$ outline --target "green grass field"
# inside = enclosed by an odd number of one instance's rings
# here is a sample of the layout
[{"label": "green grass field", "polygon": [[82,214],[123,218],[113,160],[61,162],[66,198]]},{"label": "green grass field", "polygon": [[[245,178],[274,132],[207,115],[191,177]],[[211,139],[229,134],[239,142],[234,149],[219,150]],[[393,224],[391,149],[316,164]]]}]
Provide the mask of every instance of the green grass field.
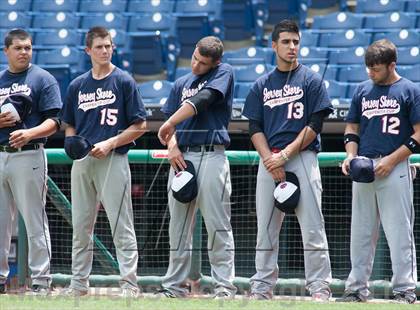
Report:
[{"label": "green grass field", "polygon": [[77,299],[58,296],[45,297],[31,296],[4,295],[0,297],[0,310],[31,310],[40,309],[45,310],[52,309],[63,310],[68,309],[85,310],[118,310],[120,309],[131,310],[214,310],[219,309],[246,310],[275,310],[287,309],[300,310],[314,310],[318,309],[322,310],[337,309],[365,310],[376,309],[386,310],[397,309],[420,309],[420,304],[410,305],[400,305],[383,302],[379,303],[349,304],[341,304],[332,302],[326,303],[315,303],[307,301],[282,300],[262,301],[250,301],[245,299],[233,300],[193,299],[169,299],[139,298],[135,300],[125,300],[117,297],[101,296],[96,296],[84,297]]}]

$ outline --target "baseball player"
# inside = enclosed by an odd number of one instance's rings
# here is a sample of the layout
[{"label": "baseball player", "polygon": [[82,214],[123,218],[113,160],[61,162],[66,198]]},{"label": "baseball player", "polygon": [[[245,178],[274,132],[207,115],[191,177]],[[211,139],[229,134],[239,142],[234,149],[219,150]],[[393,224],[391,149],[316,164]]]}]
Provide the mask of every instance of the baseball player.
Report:
[{"label": "baseball player", "polygon": [[46,137],[56,132],[60,125],[57,117],[62,105],[58,83],[51,74],[31,63],[32,53],[32,39],[29,33],[21,29],[15,29],[7,33],[4,42],[4,51],[8,60],[8,68],[0,73],[0,106],[7,101],[9,96],[20,94],[30,97],[32,102],[31,111],[27,117],[20,122],[16,121],[10,112],[0,113],[0,264],[0,293],[6,293],[6,281],[9,273],[8,258],[12,232],[12,223],[18,209],[24,220],[27,232],[29,248],[28,260],[32,281],[32,293],[37,294],[45,294],[49,292],[51,281],[50,271],[51,249],[47,216],[45,211],[47,172],[46,158],[43,146],[46,141]]},{"label": "baseball player", "polygon": [[370,80],[362,82],[355,91],[346,121],[345,136],[345,145],[347,157],[342,166],[342,170],[345,175],[349,174],[350,161],[358,155],[373,159],[375,164],[375,180],[371,183],[353,183],[351,235],[351,257],[352,269],[346,283],[346,290],[343,298],[336,301],[365,302],[370,296],[368,283],[372,270],[374,255],[379,232],[379,225],[382,224],[390,249],[393,274],[392,280],[393,292],[395,301],[405,303],[414,303],[416,299],[416,284],[417,278],[415,245],[413,235],[414,212],[413,205],[413,187],[408,158],[413,153],[419,153],[420,129],[420,89],[412,82],[399,76],[396,70],[397,53],[394,43],[384,39],[375,42],[368,47],[365,56],[365,62]]},{"label": "baseball player", "polygon": [[145,119],[146,113],[134,79],[111,63],[113,48],[111,36],[105,28],[95,26],[86,33],[86,53],[91,57],[92,69],[72,81],[68,89],[62,112],[62,120],[67,124],[66,136],[80,135],[94,145],[89,156],[82,160],[73,162],[71,177],[72,216],[73,230],[72,271],[73,276],[66,294],[72,296],[81,296],[87,294],[89,285],[88,280],[93,258],[93,243],[92,236],[97,213],[97,203],[101,201],[109,220],[121,276],[122,297],[136,297],[138,293],[136,273],[138,259],[137,244],[134,228],[131,195],[131,177],[127,153],[129,148],[145,131]]},{"label": "baseball player", "polygon": [[299,30],[296,22],[285,20],[276,25],[272,33],[272,47],[276,55],[277,67],[255,82],[246,99],[243,113],[249,120],[249,128],[251,139],[261,158],[258,169],[256,193],[256,209],[258,230],[255,261],[256,273],[251,280],[251,299],[271,299],[278,276],[278,266],[279,234],[284,217],[284,213],[274,207],[274,192],[275,182],[285,181],[285,171],[293,172],[298,178],[300,185],[301,197],[295,212],[300,224],[303,242],[306,282],[306,286],[314,301],[327,301],[330,296],[329,284],[332,280],[328,247],[321,207],[321,197],[322,187],[317,155],[320,150],[320,134],[324,118],[332,111],[331,104],[324,85],[320,76],[298,62],[297,58],[300,40]]},{"label": "baseball player", "polygon": [[234,85],[231,65],[221,63],[223,44],[217,37],[209,36],[201,39],[197,44],[192,56],[191,64],[192,72],[176,80],[169,96],[162,110],[169,119],[159,129],[158,136],[161,142],[168,147],[168,156],[171,166],[168,184],[168,189],[171,185],[174,172],[187,168],[185,160],[191,161],[197,174],[198,196],[190,203],[182,203],[175,199],[171,190],[167,193],[170,215],[169,233],[170,241],[170,254],[168,270],[162,281],[163,290],[158,294],[168,297],[187,297],[187,291],[182,285],[189,275],[191,265],[192,243],[192,234],[196,210],[200,208],[208,233],[208,253],[211,266],[211,274],[215,284],[215,298],[229,298],[234,296],[236,289],[232,282],[234,278],[234,243],[230,220],[231,212],[230,203],[231,187],[229,163],[225,154],[225,147],[229,145],[228,126],[231,115]]}]

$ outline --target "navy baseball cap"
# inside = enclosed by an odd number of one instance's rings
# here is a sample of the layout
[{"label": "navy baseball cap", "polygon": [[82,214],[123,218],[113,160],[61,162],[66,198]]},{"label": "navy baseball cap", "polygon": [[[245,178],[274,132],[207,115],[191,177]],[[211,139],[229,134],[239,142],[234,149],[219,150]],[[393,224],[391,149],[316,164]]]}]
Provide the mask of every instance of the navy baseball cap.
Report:
[{"label": "navy baseball cap", "polygon": [[75,135],[73,136],[69,136],[65,138],[64,144],[64,148],[66,153],[71,159],[76,160],[80,160],[85,158],[89,153],[93,147],[93,145],[85,138],[81,136]]},{"label": "navy baseball cap", "polygon": [[373,182],[375,178],[374,167],[374,163],[372,159],[366,157],[360,156],[353,158],[350,162],[350,174],[352,181],[356,182],[365,183],[369,183]]},{"label": "navy baseball cap", "polygon": [[191,161],[185,160],[186,165],[187,163],[187,169],[177,172],[173,178],[171,186],[173,197],[177,200],[182,203],[188,203],[195,199],[198,193],[198,188],[195,169]]},{"label": "navy baseball cap", "polygon": [[20,122],[24,120],[28,116],[31,111],[32,107],[32,99],[31,97],[21,93],[17,94],[8,95],[1,106],[1,113],[10,112],[14,118],[15,122]]},{"label": "navy baseball cap", "polygon": [[276,183],[276,187],[274,191],[274,196],[275,206],[283,212],[288,213],[293,213],[298,205],[300,197],[300,188],[299,181],[297,177],[294,173],[290,172],[285,172],[286,176],[285,182]]}]

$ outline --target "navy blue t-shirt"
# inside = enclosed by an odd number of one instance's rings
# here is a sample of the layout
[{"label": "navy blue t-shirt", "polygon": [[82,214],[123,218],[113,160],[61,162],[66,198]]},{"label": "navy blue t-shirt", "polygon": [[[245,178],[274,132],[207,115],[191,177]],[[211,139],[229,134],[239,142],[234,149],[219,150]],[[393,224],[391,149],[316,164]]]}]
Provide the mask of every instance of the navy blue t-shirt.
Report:
[{"label": "navy blue t-shirt", "polygon": [[[41,113],[60,108],[61,110],[62,104],[58,83],[54,77],[48,72],[41,68],[33,64],[26,70],[19,73],[12,73],[7,70],[0,71],[0,107],[9,95],[21,93],[32,97],[32,106],[31,113],[24,119],[22,123],[18,123],[15,127],[0,128],[0,145],[8,145],[10,133],[19,129],[27,129],[35,127],[39,125],[45,120]],[[46,138],[31,140],[29,143],[46,143]]]},{"label": "navy blue t-shirt", "polygon": [[231,117],[234,85],[233,78],[233,71],[230,65],[222,63],[204,75],[198,76],[190,73],[176,80],[162,111],[168,118],[177,111],[183,101],[194,96],[203,88],[210,88],[218,91],[224,96],[220,101],[209,105],[207,111],[198,114],[182,122],[176,126],[176,132],[177,142],[179,146],[207,145],[223,145],[228,146],[230,142],[228,131],[228,125]]},{"label": "navy blue t-shirt", "polygon": [[[117,135],[134,123],[145,120],[146,114],[142,100],[137,88],[136,83],[131,76],[116,67],[110,75],[100,80],[93,79],[91,70],[74,79],[70,84],[67,92],[61,116],[62,120],[75,128],[76,134],[84,137],[94,144],[108,139]],[[130,145],[125,145],[114,150],[117,152],[123,154],[127,153]]]},{"label": "navy blue t-shirt", "polygon": [[[325,110],[332,112],[332,106],[325,87],[320,75],[302,65],[298,65],[298,67],[290,72],[281,72],[276,68],[271,71],[257,80],[252,87],[246,99],[243,113],[248,119],[258,121],[261,125],[270,148],[284,148],[289,144],[294,141],[303,128],[308,124],[311,114]],[[320,152],[320,135],[307,147],[307,149]]]},{"label": "navy blue t-shirt", "polygon": [[346,120],[347,123],[355,123],[359,124],[359,130],[360,140],[358,154],[362,156],[373,158],[390,154],[400,147],[414,133],[413,126],[420,122],[420,88],[410,81],[404,78],[402,78],[392,84],[384,86],[376,85],[370,80],[362,82],[355,90]]}]

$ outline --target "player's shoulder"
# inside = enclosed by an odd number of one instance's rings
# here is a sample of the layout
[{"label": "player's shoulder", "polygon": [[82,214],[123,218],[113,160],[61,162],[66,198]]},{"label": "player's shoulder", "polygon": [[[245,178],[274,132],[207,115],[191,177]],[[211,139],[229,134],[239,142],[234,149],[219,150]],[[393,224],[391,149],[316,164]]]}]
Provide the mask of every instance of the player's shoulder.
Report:
[{"label": "player's shoulder", "polygon": [[88,71],[80,75],[75,78],[70,82],[69,87],[76,87],[80,85],[86,81],[90,76],[91,74],[91,70]]},{"label": "player's shoulder", "polygon": [[230,64],[226,63],[221,63],[216,67],[216,71],[217,70],[221,72],[225,71],[231,73],[233,73],[233,68]]},{"label": "player's shoulder", "polygon": [[31,64],[30,68],[28,70],[28,74],[34,77],[35,79],[40,80],[47,82],[57,82],[53,75],[51,73],[35,64]]},{"label": "player's shoulder", "polygon": [[123,70],[118,67],[115,67],[113,72],[112,73],[113,77],[118,78],[120,81],[125,82],[135,82],[134,78],[127,72]]}]

